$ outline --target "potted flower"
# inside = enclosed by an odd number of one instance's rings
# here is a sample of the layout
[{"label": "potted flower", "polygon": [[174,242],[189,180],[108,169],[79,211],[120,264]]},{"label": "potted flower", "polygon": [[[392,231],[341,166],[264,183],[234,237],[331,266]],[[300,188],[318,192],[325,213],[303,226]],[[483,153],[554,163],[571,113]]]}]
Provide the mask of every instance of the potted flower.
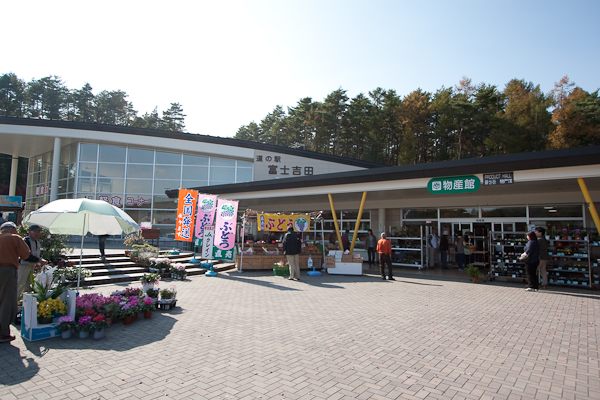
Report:
[{"label": "potted flower", "polygon": [[58,318],[58,324],[56,328],[61,332],[62,338],[66,339],[70,338],[73,331],[75,329],[75,325],[74,318],[70,316],[63,316]]},{"label": "potted flower", "polygon": [[136,309],[137,305],[133,305],[128,302],[122,302],[118,311],[117,312],[117,316],[121,319],[123,319],[124,325],[128,325],[132,323],[134,314],[137,313]]},{"label": "potted flower", "polygon": [[467,273],[471,278],[474,283],[478,283],[478,279],[480,275],[480,271],[478,267],[473,265],[474,264],[468,264],[465,270]]},{"label": "potted flower", "polygon": [[43,324],[48,324],[52,323],[52,313],[62,314],[66,314],[66,304],[60,299],[49,298],[39,303],[37,310],[38,323]]},{"label": "potted flower", "polygon": [[142,283],[144,294],[149,289],[154,287],[157,286],[161,278],[159,274],[157,273],[150,273],[146,274],[146,273],[139,279]]},{"label": "potted flower", "polygon": [[[141,230],[126,236],[123,242],[125,246],[134,248],[134,245],[145,245],[147,244],[146,240],[143,236]],[[132,257],[132,251],[130,250],[126,250],[124,254],[128,257]]]},{"label": "potted flower", "polygon": [[153,288],[149,288],[146,292],[146,296],[152,299],[155,304],[157,300],[159,295],[159,289],[155,287],[151,287]]},{"label": "potted flower", "polygon": [[89,325],[89,331],[94,333],[94,339],[101,339],[104,335],[104,330],[108,325],[108,321],[105,315],[99,314],[91,318]]},{"label": "potted flower", "polygon": [[92,317],[87,315],[81,317],[77,320],[76,329],[79,333],[80,338],[87,338],[89,335],[90,330],[91,326],[90,324],[92,320]]},{"label": "potted flower", "polygon": [[185,279],[187,275],[187,271],[185,269],[186,265],[184,264],[174,264],[171,266],[171,270],[172,276],[173,278],[181,280]]},{"label": "potted flower", "polygon": [[143,302],[141,306],[141,308],[144,314],[144,318],[147,319],[151,318],[152,314],[152,311],[154,311],[156,307],[152,298],[150,297],[146,297]]},{"label": "potted flower", "polygon": [[167,258],[162,258],[154,257],[150,259],[150,263],[149,268],[150,272],[158,273],[162,273],[167,272],[170,270],[171,262],[171,260]]},{"label": "potted flower", "polygon": [[160,299],[158,302],[159,306],[163,309],[167,310],[171,308],[176,306],[176,290],[173,288],[168,288],[160,290]]}]

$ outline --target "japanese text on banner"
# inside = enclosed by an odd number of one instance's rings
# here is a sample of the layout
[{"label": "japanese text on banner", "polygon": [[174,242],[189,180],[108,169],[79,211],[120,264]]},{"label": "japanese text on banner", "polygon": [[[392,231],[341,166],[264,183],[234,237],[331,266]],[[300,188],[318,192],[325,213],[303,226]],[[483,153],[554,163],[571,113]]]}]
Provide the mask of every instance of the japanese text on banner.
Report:
[{"label": "japanese text on banner", "polygon": [[238,202],[222,199],[218,199],[217,208],[215,227],[214,247],[223,251],[232,250],[235,244],[235,237],[237,221]]},{"label": "japanese text on banner", "polygon": [[217,196],[213,195],[199,194],[198,199],[198,208],[196,224],[195,231],[195,235],[199,240],[198,245],[200,245],[204,232],[204,227],[213,225],[217,201]]},{"label": "japanese text on banner", "polygon": [[193,241],[194,223],[194,218],[198,194],[197,191],[181,189],[179,191],[178,203],[177,218],[175,236],[175,240],[186,241]]},{"label": "japanese text on banner", "polygon": [[288,215],[266,214],[257,214],[258,222],[258,231],[274,231],[283,232],[287,231],[288,226],[292,226],[297,232],[310,232],[310,217],[307,215]]}]

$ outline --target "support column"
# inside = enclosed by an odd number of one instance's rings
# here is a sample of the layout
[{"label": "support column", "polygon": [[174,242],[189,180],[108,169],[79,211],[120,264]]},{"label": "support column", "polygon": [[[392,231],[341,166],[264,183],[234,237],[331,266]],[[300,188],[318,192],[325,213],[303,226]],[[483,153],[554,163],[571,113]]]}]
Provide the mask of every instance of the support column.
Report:
[{"label": "support column", "polygon": [[380,208],[378,211],[378,230],[379,234],[380,234],[385,231],[386,211],[386,209]]},{"label": "support column", "polygon": [[61,137],[55,137],[54,142],[54,146],[52,164],[52,172],[50,186],[50,201],[53,201],[57,199],[58,191],[58,182],[60,169],[61,145]]},{"label": "support column", "polygon": [[16,192],[17,181],[18,173],[18,155],[14,153],[12,157],[11,168],[9,187],[9,196],[15,196]]}]

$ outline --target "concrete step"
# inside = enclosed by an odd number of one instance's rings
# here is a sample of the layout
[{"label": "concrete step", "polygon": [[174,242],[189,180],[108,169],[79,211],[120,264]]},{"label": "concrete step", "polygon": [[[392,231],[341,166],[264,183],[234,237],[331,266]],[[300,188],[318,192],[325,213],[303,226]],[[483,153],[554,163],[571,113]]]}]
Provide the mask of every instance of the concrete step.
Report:
[{"label": "concrete step", "polygon": [[[102,261],[98,255],[86,255],[82,260],[82,267],[90,270],[93,275],[83,281],[81,286],[88,286],[101,285],[122,282],[133,282],[137,281],[146,273],[148,273],[148,268],[130,260],[124,253],[117,253],[107,254],[105,261]],[[161,257],[166,257],[177,263],[186,263],[194,257],[194,253],[190,252],[182,252],[177,255],[161,255]],[[235,263],[224,263],[216,259],[213,263],[213,270],[217,272],[235,269]],[[199,264],[190,264],[186,269],[188,276],[199,275],[206,273],[206,269],[199,267]],[[79,262],[79,255],[71,255],[67,258],[78,266]],[[161,280],[171,281],[170,273],[166,273],[161,275]]]}]

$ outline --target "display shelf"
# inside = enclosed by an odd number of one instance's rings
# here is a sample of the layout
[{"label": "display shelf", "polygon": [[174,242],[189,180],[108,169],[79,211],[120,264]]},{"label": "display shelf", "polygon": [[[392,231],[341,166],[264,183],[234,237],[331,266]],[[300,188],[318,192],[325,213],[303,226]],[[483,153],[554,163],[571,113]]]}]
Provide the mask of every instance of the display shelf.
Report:
[{"label": "display shelf", "polygon": [[422,226],[420,230],[421,234],[421,237],[391,237],[387,238],[391,241],[392,249],[392,265],[395,266],[414,267],[422,269],[424,264],[424,253],[423,249],[424,247],[423,231]]},{"label": "display shelf", "polygon": [[[586,240],[560,239],[548,239],[548,253],[551,258],[547,263],[546,270],[548,274],[548,284],[554,286],[564,286],[588,288],[598,286],[591,270],[592,266],[590,255],[590,243]],[[495,277],[504,276],[517,281],[522,279],[520,272],[525,276],[525,263],[518,261],[518,257],[522,252],[528,240],[520,238],[515,238],[516,234],[525,237],[526,232],[492,232],[490,238],[491,247],[493,251],[492,258],[493,265],[492,269]]]}]

